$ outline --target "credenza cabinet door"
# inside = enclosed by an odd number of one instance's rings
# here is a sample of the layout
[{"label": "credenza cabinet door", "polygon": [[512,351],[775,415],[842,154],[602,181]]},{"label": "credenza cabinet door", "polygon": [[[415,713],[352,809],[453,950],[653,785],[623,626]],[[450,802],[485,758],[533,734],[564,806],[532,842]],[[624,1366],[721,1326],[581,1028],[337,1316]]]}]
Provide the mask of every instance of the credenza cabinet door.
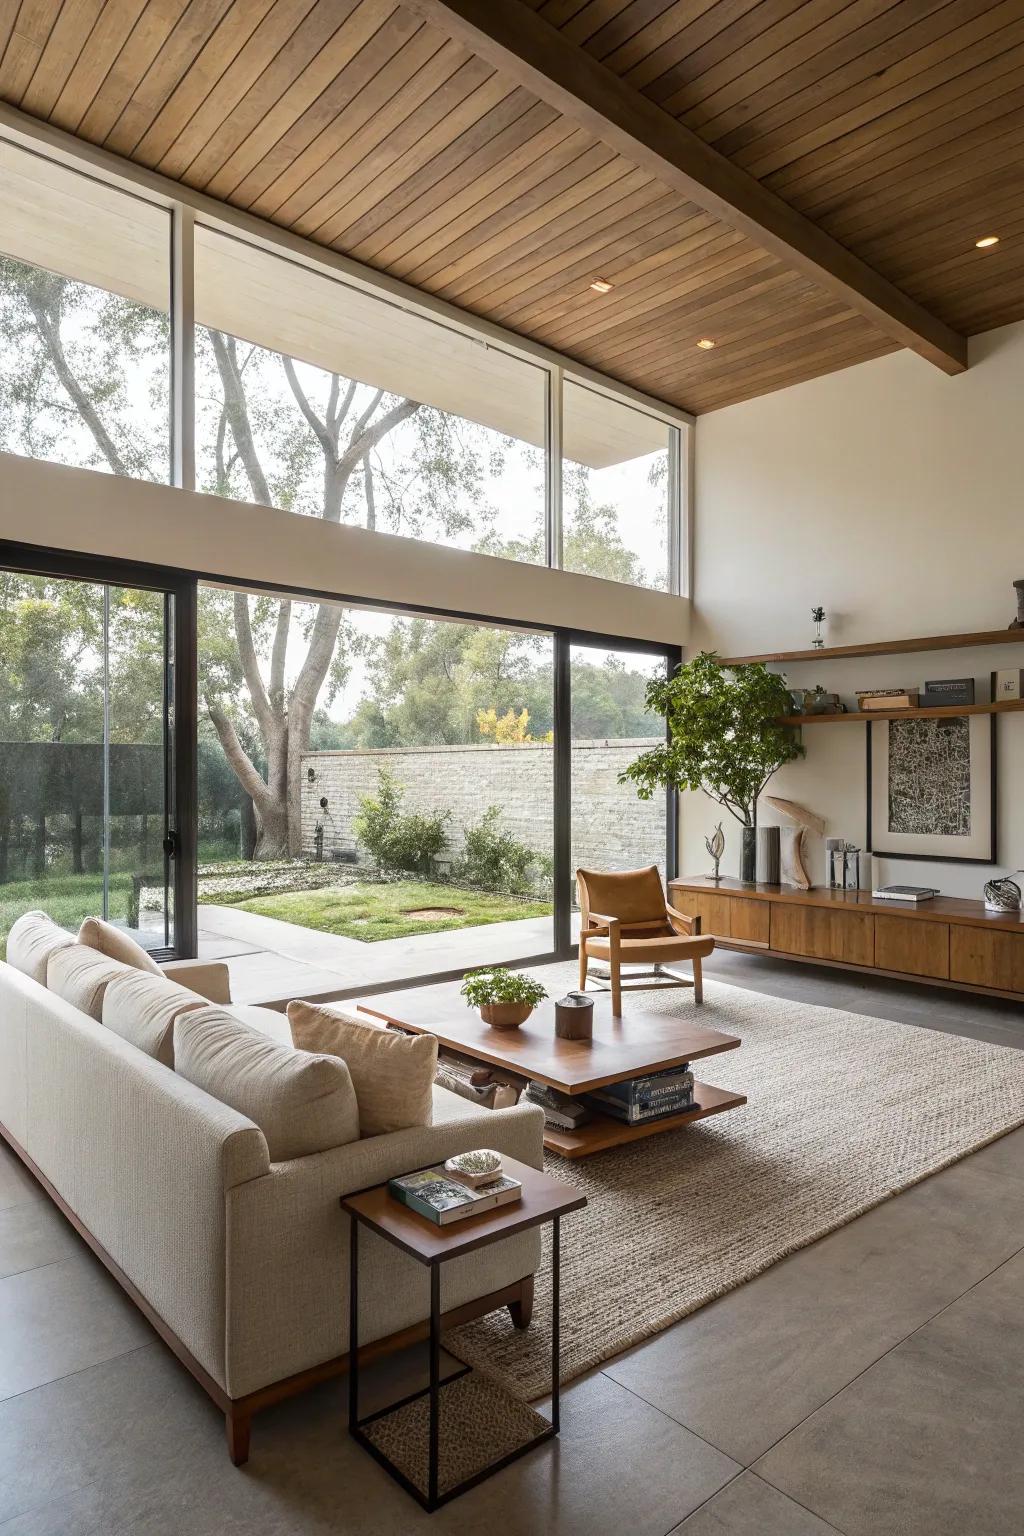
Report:
[{"label": "credenza cabinet door", "polygon": [[769,938],[769,903],[761,900],[676,889],[672,894],[674,904],[683,914],[701,917],[701,934],[760,944],[767,946]]},{"label": "credenza cabinet door", "polygon": [[771,947],[782,952],[870,967],[874,962],[874,917],[869,914],[772,901],[771,906]]},{"label": "credenza cabinet door", "polygon": [[875,949],[874,964],[878,969],[913,975],[929,976],[938,979],[948,979],[950,975],[949,949],[950,945],[948,924],[919,918],[875,914]]},{"label": "credenza cabinet door", "polygon": [[1024,992],[1024,924],[1020,934],[996,931],[974,926],[952,925],[950,931],[950,976],[952,980],[1007,991]]}]

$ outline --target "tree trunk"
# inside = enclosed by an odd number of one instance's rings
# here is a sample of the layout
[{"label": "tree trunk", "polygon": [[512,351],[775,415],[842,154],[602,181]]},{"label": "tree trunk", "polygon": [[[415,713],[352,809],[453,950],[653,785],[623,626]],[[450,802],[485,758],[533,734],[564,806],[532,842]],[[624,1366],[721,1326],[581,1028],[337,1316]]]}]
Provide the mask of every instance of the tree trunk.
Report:
[{"label": "tree trunk", "polygon": [[251,796],[244,795],[240,809],[240,854],[243,859],[250,861],[255,858],[258,833],[257,818],[254,804]]},{"label": "tree trunk", "polygon": [[73,814],[72,831],[72,852],[73,874],[84,874],[83,849],[83,815],[79,809]]},{"label": "tree trunk", "polygon": [[289,855],[288,817],[287,805],[282,803],[271,804],[265,803],[255,807],[256,813],[257,834],[254,855],[257,860],[287,859]]},{"label": "tree trunk", "polygon": [[46,863],[46,818],[45,814],[37,816],[35,824],[34,839],[34,873],[38,879],[45,875]]}]

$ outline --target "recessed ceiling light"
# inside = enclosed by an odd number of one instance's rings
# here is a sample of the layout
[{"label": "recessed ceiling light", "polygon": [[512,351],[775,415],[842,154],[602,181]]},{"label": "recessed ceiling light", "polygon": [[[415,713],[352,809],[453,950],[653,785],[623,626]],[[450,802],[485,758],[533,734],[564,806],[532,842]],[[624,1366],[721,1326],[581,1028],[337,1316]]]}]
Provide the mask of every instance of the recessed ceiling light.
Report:
[{"label": "recessed ceiling light", "polygon": [[604,279],[596,279],[590,285],[591,289],[596,292],[601,294],[605,294],[611,291],[613,287],[612,283]]},{"label": "recessed ceiling light", "polygon": [[990,235],[979,239],[975,242],[977,248],[982,249],[991,247],[999,243],[999,237],[994,235]]},{"label": "recessed ceiling light", "polygon": [[710,350],[714,348],[716,344],[714,340],[709,338],[701,338],[696,343],[697,347],[704,350]]}]

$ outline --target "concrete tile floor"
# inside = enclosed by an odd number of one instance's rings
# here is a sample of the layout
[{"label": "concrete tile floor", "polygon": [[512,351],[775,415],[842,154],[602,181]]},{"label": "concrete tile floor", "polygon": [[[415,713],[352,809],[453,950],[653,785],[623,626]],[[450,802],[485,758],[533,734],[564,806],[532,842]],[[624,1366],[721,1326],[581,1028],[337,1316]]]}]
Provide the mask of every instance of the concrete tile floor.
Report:
[{"label": "concrete tile floor", "polygon": [[[619,1536],[953,1536],[1018,1536],[1024,1525],[1024,1337],[1018,1323],[1024,1286],[1024,1133],[1016,1132],[864,1216],[567,1390],[562,1437],[432,1517],[424,1516],[344,1434],[344,1387],[333,1383],[258,1420],[250,1465],[238,1472],[227,1462],[219,1416],[7,1152],[0,1151],[0,1536],[293,1536],[394,1536],[422,1527],[459,1536]],[[1024,1046],[1024,1021],[1018,1011],[941,992],[856,982],[832,973],[720,955],[709,970],[732,983]],[[385,1369],[416,1374],[422,1361],[410,1358]]]}]

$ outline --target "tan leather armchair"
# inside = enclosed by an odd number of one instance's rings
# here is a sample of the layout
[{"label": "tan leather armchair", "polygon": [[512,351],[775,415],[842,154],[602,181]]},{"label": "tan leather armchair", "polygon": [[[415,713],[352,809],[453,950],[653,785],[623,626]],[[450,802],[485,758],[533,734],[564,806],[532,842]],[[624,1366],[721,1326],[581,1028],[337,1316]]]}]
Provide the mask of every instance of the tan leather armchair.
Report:
[{"label": "tan leather armchair", "polygon": [[[581,912],[581,929],[579,947],[579,982],[581,990],[587,987],[589,959],[596,959],[608,964],[613,1015],[621,1015],[621,991],[646,989],[652,978],[659,986],[692,987],[698,1004],[703,1001],[701,960],[714,950],[714,938],[701,936],[701,920],[678,911],[667,902],[657,866],[632,871],[606,872],[578,869],[576,874]],[[624,986],[621,979],[621,964],[638,964],[648,967]],[[688,960],[692,966],[692,980],[667,969],[668,965]]]}]

